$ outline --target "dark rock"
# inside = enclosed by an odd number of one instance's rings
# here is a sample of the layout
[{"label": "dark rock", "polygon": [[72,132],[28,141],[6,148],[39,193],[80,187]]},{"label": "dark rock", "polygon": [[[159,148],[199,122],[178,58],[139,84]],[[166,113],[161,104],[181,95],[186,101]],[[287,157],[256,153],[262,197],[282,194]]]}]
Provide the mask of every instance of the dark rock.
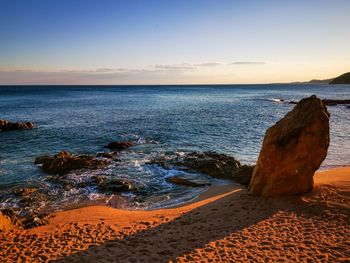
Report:
[{"label": "dark rock", "polygon": [[105,185],[105,181],[106,181],[105,177],[101,176],[92,176],[91,178],[94,183],[99,186],[103,186]]},{"label": "dark rock", "polygon": [[52,173],[58,173],[60,174],[68,172],[72,170],[85,168],[88,169],[97,169],[107,165],[108,162],[105,160],[100,160],[88,155],[74,155],[67,152],[63,151],[53,157],[38,157],[35,161],[35,163],[43,163],[42,169],[47,172]]},{"label": "dark rock", "polygon": [[[61,183],[63,184],[63,188],[67,191],[68,191],[74,188],[75,184],[74,186],[74,182],[69,181],[65,181],[65,180]],[[86,186],[82,186],[82,185],[79,187],[84,187]],[[82,182],[81,184],[83,184]]]},{"label": "dark rock", "polygon": [[23,225],[25,229],[27,229],[37,227],[44,225],[45,225],[48,223],[47,214],[30,214],[32,215],[27,215],[23,221]]},{"label": "dark rock", "polygon": [[46,155],[42,155],[37,157],[36,158],[34,164],[41,164],[48,163],[54,160],[54,157],[53,157]]},{"label": "dark rock", "polygon": [[125,209],[127,207],[128,203],[127,199],[124,197],[120,195],[113,195],[109,200],[107,204],[115,208],[121,209]]},{"label": "dark rock", "polygon": [[176,176],[172,177],[170,177],[166,178],[166,181],[170,183],[180,185],[194,187],[199,187],[208,186],[211,184],[202,183],[198,183],[191,181],[187,179]]},{"label": "dark rock", "polygon": [[324,104],[328,106],[334,106],[340,104],[350,104],[350,99],[341,100],[339,99],[324,99],[322,100],[323,104]]},{"label": "dark rock", "polygon": [[158,160],[154,160],[151,162],[162,166],[163,167],[168,169],[172,166],[178,166],[182,167],[186,170],[203,173],[216,178],[223,179],[231,179],[239,183],[244,185],[248,185],[250,180],[251,174],[253,167],[251,166],[243,165],[238,161],[234,158],[226,155],[213,152],[191,152],[193,153],[188,153],[183,156],[179,156],[173,159],[168,160],[164,159]]},{"label": "dark rock", "polygon": [[105,146],[103,147],[110,149],[122,151],[120,150],[124,150],[135,145],[134,143],[129,141],[130,142],[121,142],[115,141],[117,142],[112,142]]},{"label": "dark rock", "polygon": [[39,190],[38,189],[33,187],[22,187],[24,188],[20,188],[13,190],[13,192],[15,195],[23,197],[26,196],[30,195],[35,192]]},{"label": "dark rock", "polygon": [[[345,100],[337,99],[323,99],[322,101],[324,105],[331,106],[335,106],[339,104],[350,104],[350,99],[343,99]],[[299,102],[293,101],[288,102],[291,104],[296,104]]]},{"label": "dark rock", "polygon": [[106,177],[98,175],[91,177],[91,180],[83,182],[77,184],[77,187],[86,187],[88,186],[93,187],[97,186],[98,190],[101,192],[110,192],[114,193],[119,192],[140,192],[140,189],[127,180],[119,179],[110,179],[107,177]]},{"label": "dark rock", "polygon": [[350,105],[348,106],[345,107],[349,109],[350,109]]},{"label": "dark rock", "polygon": [[248,186],[250,182],[255,166],[253,165],[242,165],[240,168],[235,171],[233,171],[231,176],[233,180],[243,185]]},{"label": "dark rock", "polygon": [[117,157],[117,153],[113,152],[99,152],[101,153],[97,153],[96,156],[97,157],[101,157],[109,159],[115,159]]},{"label": "dark rock", "polygon": [[13,123],[6,120],[0,119],[0,131],[6,131],[17,130],[30,129],[34,128],[34,124],[31,122],[21,122]]},{"label": "dark rock", "polygon": [[140,192],[139,188],[131,184],[130,182],[122,180],[116,179],[114,180],[100,182],[99,186],[99,190],[105,192],[105,191],[112,192],[125,192],[129,191],[134,192]]},{"label": "dark rock", "polygon": [[22,196],[21,200],[19,201],[25,206],[33,206],[34,204],[38,204],[43,202],[47,202],[48,201],[48,197],[45,193],[37,191],[35,191],[28,195]]},{"label": "dark rock", "polygon": [[105,187],[106,181],[106,177],[98,175],[91,177],[91,180],[84,181],[77,184],[76,186],[81,188],[88,187],[88,186],[91,187],[97,186],[101,189],[103,189]]},{"label": "dark rock", "polygon": [[226,178],[230,177],[232,170],[237,170],[241,165],[237,160],[232,157],[223,154],[219,154],[214,152],[205,152],[203,153],[193,152],[187,154],[181,159],[177,163],[178,165],[182,165],[194,170],[195,171],[203,173],[218,178]]},{"label": "dark rock", "polygon": [[267,130],[264,139],[260,154],[249,185],[249,189],[253,194],[265,196],[294,195],[309,192],[313,187],[313,177],[314,173],[319,167],[326,156],[329,143],[329,114],[325,106],[320,99],[315,96],[303,99],[283,118]]}]

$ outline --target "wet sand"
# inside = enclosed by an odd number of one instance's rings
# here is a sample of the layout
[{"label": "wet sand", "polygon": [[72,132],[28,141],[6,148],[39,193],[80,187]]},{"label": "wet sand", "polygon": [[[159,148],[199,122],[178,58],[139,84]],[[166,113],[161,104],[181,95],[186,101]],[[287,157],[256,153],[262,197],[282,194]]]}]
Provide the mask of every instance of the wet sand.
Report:
[{"label": "wet sand", "polygon": [[136,211],[120,210],[103,206],[92,206],[54,213],[47,225],[27,230],[17,229],[0,234],[0,262],[46,262],[51,260],[61,262],[350,262],[350,166],[317,173],[314,178],[315,186],[312,192],[302,196],[277,198],[263,198],[250,195],[244,187],[228,186],[213,187],[191,203],[174,208],[149,211]]}]

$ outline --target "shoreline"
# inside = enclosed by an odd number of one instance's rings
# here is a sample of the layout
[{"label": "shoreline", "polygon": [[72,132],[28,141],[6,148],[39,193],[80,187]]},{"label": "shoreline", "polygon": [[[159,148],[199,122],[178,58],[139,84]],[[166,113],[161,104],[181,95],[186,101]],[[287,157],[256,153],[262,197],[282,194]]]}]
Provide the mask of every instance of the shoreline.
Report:
[{"label": "shoreline", "polygon": [[152,210],[123,210],[105,206],[90,206],[57,212],[52,215],[47,225],[25,230],[17,229],[1,234],[0,244],[3,249],[0,253],[1,262],[12,262],[18,260],[33,262],[44,262],[57,259],[61,262],[97,262],[114,260],[118,262],[193,262],[223,259],[231,259],[235,261],[258,262],[267,258],[273,262],[286,260],[299,261],[343,261],[350,260],[349,240],[350,234],[350,166],[323,171],[319,171],[314,175],[314,191],[303,195],[275,198],[263,198],[250,195],[244,186],[231,185],[213,186],[190,202],[175,207]]}]

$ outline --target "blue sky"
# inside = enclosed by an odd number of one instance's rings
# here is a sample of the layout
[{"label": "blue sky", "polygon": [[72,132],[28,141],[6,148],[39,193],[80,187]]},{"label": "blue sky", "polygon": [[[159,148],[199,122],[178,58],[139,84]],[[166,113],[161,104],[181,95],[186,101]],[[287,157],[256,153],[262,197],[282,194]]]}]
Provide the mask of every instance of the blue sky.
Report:
[{"label": "blue sky", "polygon": [[94,0],[0,0],[0,84],[148,84],[167,83],[171,84],[186,83],[260,83],[305,80],[313,78],[328,78],[350,70],[350,34],[348,34],[350,23],[350,0],[321,1],[310,0],[306,1],[265,1],[185,0],[142,1],[126,0],[122,1]]}]

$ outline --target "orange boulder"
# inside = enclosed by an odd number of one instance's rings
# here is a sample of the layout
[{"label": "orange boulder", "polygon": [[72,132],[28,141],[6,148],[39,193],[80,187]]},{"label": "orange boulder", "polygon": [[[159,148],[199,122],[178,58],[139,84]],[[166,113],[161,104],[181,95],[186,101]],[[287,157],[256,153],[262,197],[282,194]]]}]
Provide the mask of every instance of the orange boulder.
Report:
[{"label": "orange boulder", "polygon": [[267,196],[293,195],[309,192],[313,187],[313,177],[314,173],[319,167],[326,156],[329,144],[329,114],[325,106],[320,99],[313,95],[298,102],[295,108],[273,126],[267,129],[257,163],[252,176],[249,186],[250,192],[256,195]]}]

